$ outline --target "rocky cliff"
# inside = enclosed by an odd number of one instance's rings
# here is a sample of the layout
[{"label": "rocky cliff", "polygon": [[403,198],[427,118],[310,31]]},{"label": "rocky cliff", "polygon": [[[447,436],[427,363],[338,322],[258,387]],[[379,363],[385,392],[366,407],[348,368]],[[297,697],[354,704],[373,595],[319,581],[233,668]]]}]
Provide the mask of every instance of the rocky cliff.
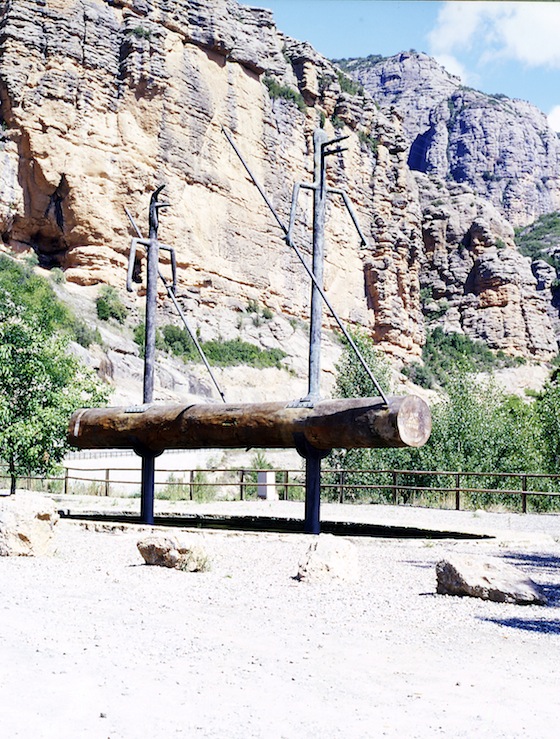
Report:
[{"label": "rocky cliff", "polygon": [[408,159],[411,169],[469,185],[475,192],[487,199],[516,227],[534,221],[539,215],[560,209],[560,139],[549,126],[545,115],[532,104],[499,94],[487,95],[462,85],[460,79],[450,74],[425,53],[406,52],[389,58],[372,57],[364,59],[345,60],[341,65],[359,81],[381,106],[395,105],[403,115],[403,126],[410,145]]},{"label": "rocky cliff", "polygon": [[[492,347],[547,359],[556,348],[544,301],[514,248],[509,225],[465,185],[459,216],[447,193],[443,211],[434,203],[433,178],[416,182],[409,166],[409,123],[396,108],[383,108],[308,45],[285,37],[275,26],[269,11],[240,6],[232,0],[12,0],[0,4],[0,72],[1,134],[0,223],[4,248],[14,251],[35,250],[43,267],[62,266],[68,280],[82,286],[105,282],[123,288],[132,233],[123,209],[126,205],[144,229],[150,193],[160,183],[172,207],[161,214],[160,238],[177,250],[180,302],[204,338],[249,336],[264,345],[292,350],[295,323],[309,314],[309,286],[300,265],[223,134],[222,127],[231,133],[283,219],[288,220],[293,182],[312,180],[313,130],[322,125],[329,136],[347,135],[346,150],[328,158],[328,185],[347,191],[369,244],[363,247],[339,196],[331,198],[327,215],[326,289],[344,320],[365,329],[382,348],[404,361],[419,356],[425,333],[420,286],[421,272],[433,275],[433,301],[448,300],[450,326],[487,340]],[[302,194],[296,221],[296,240],[309,255],[311,212],[309,195]],[[248,301],[266,306],[276,317],[257,331],[244,317]],[[142,308],[131,299],[131,311]],[[170,270],[162,253],[163,271]]]}]

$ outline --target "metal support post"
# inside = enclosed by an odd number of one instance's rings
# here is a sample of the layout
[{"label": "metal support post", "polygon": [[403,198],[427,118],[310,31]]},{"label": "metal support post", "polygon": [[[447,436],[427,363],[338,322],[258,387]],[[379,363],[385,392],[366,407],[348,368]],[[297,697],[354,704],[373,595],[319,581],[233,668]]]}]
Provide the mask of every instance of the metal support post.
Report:
[{"label": "metal support post", "polygon": [[150,525],[154,525],[154,505],[155,471],[155,459],[158,455],[144,451],[142,455],[141,490],[141,522]]},{"label": "metal support post", "polygon": [[323,287],[324,261],[326,196],[324,144],[328,141],[325,132],[321,129],[316,129],[314,133],[314,188],[313,211],[313,245],[312,270],[316,280],[312,284],[311,301],[309,360],[308,393],[307,398],[311,403],[320,399],[320,370],[321,348],[322,318],[322,304],[321,291]]},{"label": "metal support post", "polygon": [[[149,212],[149,238],[147,242],[147,265],[146,270],[147,276],[146,299],[144,376],[143,391],[143,404],[153,403],[155,363],[157,291],[159,251],[158,234],[159,221],[158,209],[168,207],[168,203],[158,203],[158,197],[164,186],[162,185],[155,190],[151,196]],[[154,524],[154,499],[155,459],[158,455],[144,448],[141,452],[142,461],[141,482],[141,522],[150,525]]]}]

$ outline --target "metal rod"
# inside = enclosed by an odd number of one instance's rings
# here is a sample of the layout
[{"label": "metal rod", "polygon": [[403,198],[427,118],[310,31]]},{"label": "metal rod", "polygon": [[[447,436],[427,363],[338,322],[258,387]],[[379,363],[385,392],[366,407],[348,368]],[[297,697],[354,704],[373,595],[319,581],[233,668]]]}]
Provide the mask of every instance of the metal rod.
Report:
[{"label": "metal rod", "polygon": [[361,229],[360,225],[353,207],[347,193],[343,190],[330,188],[326,188],[328,193],[336,194],[341,196],[348,211],[355,227],[359,235],[362,242],[362,246],[367,246],[367,240]]},{"label": "metal rod", "polygon": [[175,307],[200,356],[223,402],[227,403],[224,393],[221,389],[219,384],[211,368],[204,352],[196,336],[195,332],[192,331],[172,289],[161,273],[159,275],[162,280],[166,288],[167,292]]},{"label": "metal rod", "polygon": [[314,144],[314,183],[315,187],[313,201],[313,254],[312,269],[315,279],[312,283],[310,319],[308,392],[307,399],[311,401],[319,400],[320,395],[320,371],[322,324],[322,305],[321,292],[323,287],[324,267],[325,231],[326,197],[324,144],[327,138],[325,132],[321,129],[316,129],[313,136]]},{"label": "metal rod", "polygon": [[318,283],[312,270],[307,263],[302,253],[294,243],[288,230],[276,212],[274,208],[260,184],[256,179],[239,150],[228,133],[225,128],[221,128],[224,134],[231,145],[254,184],[257,188],[278,224],[286,236],[286,242],[295,252],[307,273],[310,278],[316,286],[318,291],[351,348],[385,404],[388,403],[387,397],[373,374],[361,352],[345,327],[324,291]]},{"label": "metal rod", "polygon": [[[158,270],[158,274],[164,285],[168,295],[174,304],[175,308],[195,346],[223,402],[227,402],[224,394],[221,389],[195,333],[191,329],[186,317],[180,306],[176,297],[176,268],[175,251],[170,248],[173,272],[173,285],[169,285],[161,270]],[[128,209],[124,207],[125,212],[128,217],[131,224],[139,237],[138,241],[145,244],[141,232]],[[131,269],[129,264],[129,275],[131,280]]]},{"label": "metal rod", "polygon": [[150,525],[154,525],[154,498],[155,470],[155,455],[148,452],[143,452],[141,456],[142,460],[141,477],[141,522]]}]

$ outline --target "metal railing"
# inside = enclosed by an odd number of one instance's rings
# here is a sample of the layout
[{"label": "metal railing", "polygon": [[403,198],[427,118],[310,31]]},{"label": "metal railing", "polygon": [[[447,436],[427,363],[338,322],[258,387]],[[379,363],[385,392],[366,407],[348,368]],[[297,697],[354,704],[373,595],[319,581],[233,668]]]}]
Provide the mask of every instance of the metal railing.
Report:
[{"label": "metal railing", "polygon": [[[560,510],[560,474],[463,472],[423,470],[361,470],[345,469],[323,469],[321,487],[323,501],[343,503],[371,503],[399,505],[426,505],[434,507],[460,509],[500,504],[526,513],[532,500],[532,510],[539,510],[544,507]],[[243,500],[257,497],[257,474],[270,469],[241,468],[231,469],[206,468],[187,470],[158,469],[155,484],[156,498],[199,501],[206,500]],[[58,493],[132,497],[139,496],[140,484],[140,468],[88,468],[74,469],[69,466],[61,476],[44,477],[36,476],[18,478],[18,488]],[[305,487],[303,470],[291,469],[275,470],[275,492],[281,500],[303,500]],[[0,488],[10,478],[0,470]]]}]

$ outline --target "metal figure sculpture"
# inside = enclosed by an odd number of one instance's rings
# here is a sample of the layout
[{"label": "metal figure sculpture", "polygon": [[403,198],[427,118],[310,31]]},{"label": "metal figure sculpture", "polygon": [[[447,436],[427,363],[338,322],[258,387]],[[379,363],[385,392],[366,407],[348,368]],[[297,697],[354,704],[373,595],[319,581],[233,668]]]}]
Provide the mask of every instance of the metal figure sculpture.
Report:
[{"label": "metal figure sculpture", "polygon": [[[226,137],[284,233],[286,242],[296,253],[312,281],[309,351],[308,392],[306,396],[293,404],[313,406],[320,398],[321,335],[322,331],[322,302],[326,304],[356,356],[375,386],[384,404],[388,405],[388,400],[364,358],[325,294],[323,287],[326,200],[328,193],[341,196],[361,240],[362,246],[366,246],[367,242],[347,195],[343,190],[328,187],[326,183],[326,157],[345,150],[338,145],[348,136],[338,137],[329,141],[323,129],[316,129],[313,136],[314,148],[314,183],[295,183],[293,190],[289,226],[286,228],[228,132],[222,129]],[[306,463],[305,532],[310,533],[320,533],[320,490],[321,462],[331,450],[319,450],[304,440],[297,448]],[[311,269],[294,243],[293,238],[298,196],[301,188],[313,190],[313,241],[312,264]]]},{"label": "metal figure sculpture", "polygon": [[[151,195],[149,210],[149,238],[145,240],[127,208],[124,209],[138,236],[131,241],[126,287],[129,292],[133,290],[133,279],[137,256],[137,249],[139,245],[146,247],[146,306],[143,399],[144,407],[134,408],[130,412],[142,413],[145,406],[153,402],[155,371],[156,320],[157,306],[157,277],[161,278],[172,301],[207,368],[212,379],[224,403],[225,397],[212,371],[196,335],[191,329],[176,298],[176,256],[173,248],[159,241],[158,237],[159,221],[159,209],[169,207],[169,203],[158,202],[158,198],[165,186],[161,184]],[[155,459],[162,452],[156,452],[137,438],[133,448],[142,457],[141,488],[141,521],[153,525],[155,474]],[[160,248],[170,253],[172,273],[172,284],[169,284],[159,269],[159,254]]]}]

